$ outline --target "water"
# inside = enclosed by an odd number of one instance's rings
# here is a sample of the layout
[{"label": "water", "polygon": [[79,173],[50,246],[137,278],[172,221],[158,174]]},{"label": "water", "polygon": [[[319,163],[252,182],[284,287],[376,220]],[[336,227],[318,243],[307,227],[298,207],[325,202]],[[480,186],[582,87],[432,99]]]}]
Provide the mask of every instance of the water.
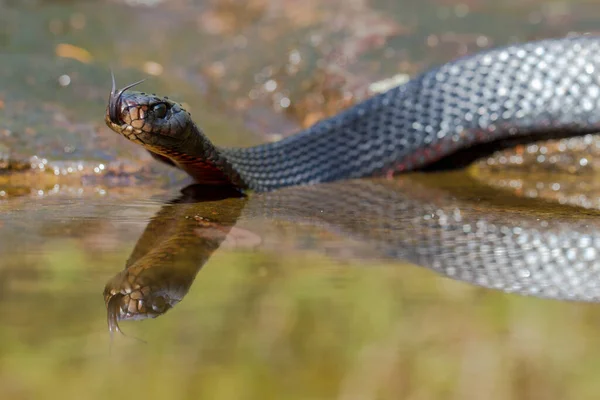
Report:
[{"label": "water", "polygon": [[[0,1],[0,153],[26,162],[33,154],[46,171],[0,175],[0,389],[3,398],[96,398],[117,397],[176,398],[370,399],[407,398],[590,398],[598,392],[598,307],[592,302],[560,301],[506,293],[446,277],[454,249],[441,242],[430,266],[415,250],[438,231],[435,225],[418,225],[417,221],[441,221],[439,214],[428,216],[427,210],[459,211],[463,222],[485,217],[493,222],[525,228],[544,226],[557,232],[595,232],[595,207],[577,208],[554,202],[518,198],[507,191],[486,188],[467,173],[434,177],[413,177],[371,186],[353,183],[335,185],[331,195],[295,189],[281,194],[217,201],[191,191],[183,175],[154,164],[144,152],[119,138],[102,125],[111,65],[122,84],[156,73],[144,88],[187,102],[195,118],[218,144],[254,143],[288,133],[343,106],[346,92],[359,94],[369,82],[397,73],[411,74],[434,63],[492,44],[593,29],[593,10],[583,2],[531,2],[527,5],[453,1],[401,2],[310,2],[299,9],[296,2],[187,2],[182,0],[131,9],[117,2]],[[150,283],[163,301],[170,298],[173,307],[158,318],[119,322],[124,334],[109,335],[104,294],[133,268],[153,270]],[[340,63],[346,72],[344,80],[327,83],[317,63]],[[580,278],[593,285],[596,275],[585,269]],[[472,247],[472,259],[486,250]],[[373,48],[384,37],[386,46]]]}]

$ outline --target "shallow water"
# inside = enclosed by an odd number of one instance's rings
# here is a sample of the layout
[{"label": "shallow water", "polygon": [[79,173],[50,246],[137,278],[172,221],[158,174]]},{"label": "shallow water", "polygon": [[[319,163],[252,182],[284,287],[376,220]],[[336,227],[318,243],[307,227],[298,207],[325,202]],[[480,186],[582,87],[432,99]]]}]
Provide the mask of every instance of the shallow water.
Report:
[{"label": "shallow water", "polygon": [[[469,398],[590,398],[599,391],[598,322],[595,269],[578,270],[593,295],[585,300],[567,286],[566,302],[487,289],[489,282],[465,283],[447,267],[455,248],[440,240],[432,262],[417,250],[440,230],[437,224],[418,230],[420,218],[447,226],[438,210],[459,210],[463,221],[485,221],[520,228],[596,234],[595,207],[577,208],[560,201],[519,198],[507,190],[486,188],[472,171],[440,176],[417,176],[370,184],[342,183],[322,192],[298,189],[271,195],[206,202],[206,193],[181,193],[188,183],[182,175],[154,164],[143,152],[107,130],[102,120],[109,85],[108,66],[115,68],[119,82],[129,82],[162,69],[145,87],[187,102],[206,131],[219,144],[254,143],[288,133],[344,105],[336,93],[318,101],[313,97],[328,88],[314,67],[329,54],[346,69],[345,90],[360,94],[367,83],[399,72],[407,74],[483,46],[593,29],[593,10],[584,2],[530,2],[526,5],[480,1],[396,1],[308,3],[301,8],[294,2],[180,1],[131,8],[118,2],[0,1],[0,153],[23,161],[34,155],[47,171],[0,175],[0,392],[3,398],[97,398],[116,397],[326,399]],[[124,334],[109,335],[103,291],[130,265],[159,270],[157,281],[169,287],[161,295],[176,294],[181,302],[157,319],[119,322]],[[295,48],[304,62],[296,74],[283,74]],[[276,94],[259,90],[270,78],[278,82]],[[531,260],[530,274],[547,266],[545,260]],[[280,107],[283,95],[295,106],[285,110]],[[474,261],[486,248],[471,248]],[[67,171],[81,162],[83,173]],[[387,46],[371,48],[383,38]]]}]

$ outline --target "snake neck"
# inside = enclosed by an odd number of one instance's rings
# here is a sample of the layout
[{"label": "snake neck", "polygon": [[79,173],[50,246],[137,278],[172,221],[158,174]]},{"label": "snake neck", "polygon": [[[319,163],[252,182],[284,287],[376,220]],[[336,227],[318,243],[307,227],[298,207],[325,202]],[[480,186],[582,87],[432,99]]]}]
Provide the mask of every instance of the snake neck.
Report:
[{"label": "snake neck", "polygon": [[356,130],[374,115],[380,115],[389,104],[381,98],[394,97],[406,91],[406,86],[368,100],[347,110],[336,116],[320,122],[308,129],[280,141],[247,148],[216,147],[196,124],[191,123],[189,139],[176,149],[171,146],[157,149],[156,153],[168,158],[168,162],[155,154],[155,158],[176,166],[189,174],[197,183],[213,185],[230,185],[238,188],[259,191],[268,191],[287,186],[309,184],[376,175],[386,168],[393,168],[397,162],[397,154],[388,154],[388,162],[370,162],[371,155],[361,143],[369,146],[375,135],[388,134],[380,130],[370,131]]},{"label": "snake neck", "polygon": [[193,123],[192,143],[185,143],[184,151],[171,158],[200,183],[226,183],[258,191],[267,191],[283,187],[393,174],[399,172],[424,169],[449,158],[454,158],[447,167],[459,167],[503,147],[544,139],[565,137],[597,132],[600,128],[600,82],[595,74],[600,70],[600,41],[598,37],[582,36],[556,40],[551,39],[499,48],[464,57],[426,72],[403,85],[373,97],[284,140],[248,148],[216,148]]},{"label": "snake neck", "polygon": [[192,122],[188,129],[187,140],[175,148],[174,146],[156,146],[149,151],[154,158],[167,164],[175,166],[189,174],[197,183],[205,185],[232,186],[242,189],[248,189],[248,185],[231,163],[210,141],[202,131]]},{"label": "snake neck", "polygon": [[268,191],[289,186],[313,184],[347,179],[360,178],[384,174],[387,170],[396,168],[400,159],[400,146],[393,147],[389,138],[391,131],[383,124],[378,126],[371,123],[388,111],[391,99],[399,98],[411,90],[411,85],[406,85],[369,99],[348,109],[333,117],[321,121],[307,129],[280,141],[247,148],[218,148],[219,152],[237,172],[248,188],[258,191]]}]

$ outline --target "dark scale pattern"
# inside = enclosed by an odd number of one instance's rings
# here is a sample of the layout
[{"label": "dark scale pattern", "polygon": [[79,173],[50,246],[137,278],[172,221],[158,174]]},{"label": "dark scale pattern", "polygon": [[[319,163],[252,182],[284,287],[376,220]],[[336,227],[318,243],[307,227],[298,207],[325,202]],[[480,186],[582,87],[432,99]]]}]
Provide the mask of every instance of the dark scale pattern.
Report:
[{"label": "dark scale pattern", "polygon": [[470,146],[515,137],[530,137],[541,139],[546,135],[570,136],[600,131],[600,38],[591,35],[518,44],[483,52],[457,60],[428,71],[403,85],[378,95],[283,141],[242,149],[218,149],[249,188],[261,191],[286,186],[364,177],[418,169]]},{"label": "dark scale pattern", "polygon": [[395,180],[357,180],[285,189],[253,196],[244,213],[245,217],[264,216],[319,226],[371,245],[387,257],[404,260],[433,270],[450,278],[493,289],[546,298],[600,302],[600,230],[597,222],[586,219],[564,219],[520,212],[483,209],[479,211],[471,203],[459,200],[450,192],[429,188],[407,179],[400,178]]}]

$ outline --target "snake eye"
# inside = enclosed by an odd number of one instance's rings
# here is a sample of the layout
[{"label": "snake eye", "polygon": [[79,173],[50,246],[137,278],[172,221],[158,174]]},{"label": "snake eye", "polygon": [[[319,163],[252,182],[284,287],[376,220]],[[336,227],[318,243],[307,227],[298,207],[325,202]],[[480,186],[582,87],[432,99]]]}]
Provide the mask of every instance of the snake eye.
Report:
[{"label": "snake eye", "polygon": [[157,118],[163,118],[165,117],[167,112],[167,108],[166,104],[162,103],[158,103],[160,104],[157,104],[152,107],[153,112]]},{"label": "snake eye", "polygon": [[164,297],[160,296],[154,298],[151,306],[154,312],[163,313],[168,309],[168,307],[167,303]]}]

